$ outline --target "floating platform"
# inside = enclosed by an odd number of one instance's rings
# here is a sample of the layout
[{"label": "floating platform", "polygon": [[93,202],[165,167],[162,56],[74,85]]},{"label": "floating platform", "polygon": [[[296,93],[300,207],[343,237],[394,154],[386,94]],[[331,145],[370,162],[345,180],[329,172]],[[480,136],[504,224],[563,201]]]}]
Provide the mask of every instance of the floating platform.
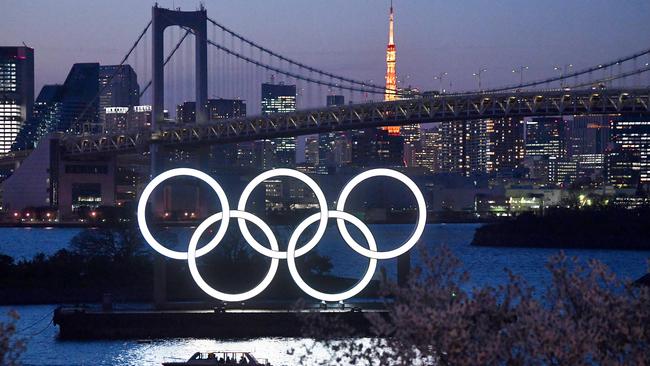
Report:
[{"label": "floating platform", "polygon": [[59,327],[59,338],[64,339],[139,339],[193,337],[223,339],[269,337],[302,337],[303,318],[307,313],[328,319],[340,319],[355,330],[358,335],[370,335],[370,325],[365,315],[369,313],[386,313],[385,309],[364,309],[358,308],[294,310],[262,309],[225,309],[203,310],[130,310],[104,311],[71,307],[60,307],[54,311],[53,323]]}]

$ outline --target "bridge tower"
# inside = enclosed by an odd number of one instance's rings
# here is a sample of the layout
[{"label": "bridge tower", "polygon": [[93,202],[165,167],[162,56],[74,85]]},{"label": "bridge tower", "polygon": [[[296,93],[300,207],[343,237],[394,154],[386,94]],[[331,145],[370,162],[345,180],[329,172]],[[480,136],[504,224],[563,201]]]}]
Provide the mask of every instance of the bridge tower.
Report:
[{"label": "bridge tower", "polygon": [[153,90],[152,113],[152,128],[155,132],[164,118],[164,30],[170,26],[179,26],[191,29],[195,37],[195,73],[196,123],[203,123],[208,121],[207,102],[208,97],[207,78],[207,12],[203,6],[197,11],[184,11],[161,8],[156,5],[152,8],[152,84]]},{"label": "bridge tower", "polygon": [[[161,8],[156,4],[152,9],[152,87],[153,91],[151,127],[153,131],[159,130],[164,119],[164,30],[170,26],[178,26],[189,29],[193,32],[195,39],[195,118],[196,124],[208,122],[207,102],[208,98],[207,81],[208,77],[207,64],[207,12],[202,5],[198,11],[184,11]],[[153,291],[154,305],[158,308],[166,307],[167,300],[167,290],[166,261],[161,258],[157,258],[154,263],[154,276]],[[150,144],[151,164],[151,173],[153,178],[164,170],[164,148],[154,141]],[[164,210],[164,206],[161,192],[154,194],[153,211],[160,216]],[[205,158],[208,154],[199,152],[199,166],[207,165]],[[199,212],[205,212],[206,207],[199,207]],[[203,195],[200,189],[198,194]]]}]

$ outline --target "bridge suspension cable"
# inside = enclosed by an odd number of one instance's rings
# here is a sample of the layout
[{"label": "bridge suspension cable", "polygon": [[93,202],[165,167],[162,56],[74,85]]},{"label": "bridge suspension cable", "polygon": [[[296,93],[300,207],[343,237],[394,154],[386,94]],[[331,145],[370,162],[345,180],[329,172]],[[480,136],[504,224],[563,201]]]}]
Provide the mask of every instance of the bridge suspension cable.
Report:
[{"label": "bridge suspension cable", "polygon": [[606,78],[601,79],[593,81],[576,84],[570,86],[567,88],[578,88],[588,86],[592,86],[596,84],[600,84],[617,80],[624,79],[624,78],[649,72],[650,72],[650,66],[646,66],[639,69],[613,75]]},{"label": "bridge suspension cable", "polygon": [[[371,89],[366,89],[359,87],[339,84],[303,76],[294,72],[289,72],[274,66],[266,64],[243,55],[217,43],[209,39],[206,39],[208,44],[226,53],[239,59],[270,71],[272,71],[285,76],[312,83],[339,89],[377,94],[386,94],[386,89],[379,90]],[[195,33],[190,28],[182,27],[185,30],[193,34]]]},{"label": "bridge suspension cable", "polygon": [[[490,93],[513,90],[526,88],[528,87],[541,85],[572,78],[598,71],[607,69],[617,65],[620,65],[631,60],[635,60],[642,56],[650,54],[650,48],[616,60],[590,67],[571,73],[544,79],[529,82],[521,84],[505,86],[482,91],[485,93]],[[471,92],[455,93],[454,94],[476,93],[472,90]]]},{"label": "bridge suspension cable", "polygon": [[385,86],[382,86],[352,79],[327,72],[288,58],[262,46],[246,38],[208,17],[208,21],[225,32],[245,43],[269,55],[279,59],[297,67],[323,76],[367,88],[376,89],[381,90],[380,94],[384,94],[386,90]]},{"label": "bridge suspension cable", "polygon": [[[187,29],[184,35],[183,35],[172,50],[171,50],[169,54],[166,58],[163,63],[163,67],[166,66],[176,52],[180,47],[183,42],[190,33],[191,32]],[[140,92],[139,97],[142,97],[148,89],[152,84],[152,79],[150,79]]]}]

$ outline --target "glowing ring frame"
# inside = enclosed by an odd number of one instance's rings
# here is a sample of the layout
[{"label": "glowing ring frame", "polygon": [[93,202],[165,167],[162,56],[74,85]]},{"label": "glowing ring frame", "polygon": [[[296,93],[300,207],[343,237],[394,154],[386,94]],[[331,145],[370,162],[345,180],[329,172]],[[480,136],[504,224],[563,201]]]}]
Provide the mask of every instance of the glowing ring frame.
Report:
[{"label": "glowing ring frame", "polygon": [[179,252],[167,248],[161,244],[154,238],[149,229],[146,222],[146,210],[147,202],[154,189],[164,181],[171,178],[179,176],[188,176],[196,178],[203,181],[208,184],[217,195],[220,202],[223,215],[221,224],[214,238],[207,244],[198,250],[195,256],[199,257],[205,255],[218,245],[225,235],[227,230],[230,217],[230,209],[226,194],[220,185],[209,175],[198,170],[186,168],[177,168],[165,172],[155,177],[144,189],[139,200],[137,210],[137,219],[140,230],[145,240],[154,250],[163,255],[173,259],[184,260],[188,258],[188,253]]},{"label": "glowing ring frame", "polygon": [[[300,289],[309,295],[320,300],[334,302],[343,300],[355,296],[365,288],[371,281],[377,266],[377,259],[370,258],[369,265],[364,277],[352,288],[340,293],[325,293],[314,289],[305,282],[300,275],[297,269],[295,261],[296,245],[300,236],[308,226],[319,220],[319,214],[314,214],[306,219],[296,228],[289,241],[287,249],[287,263],[291,276]],[[363,234],[371,250],[377,252],[377,247],[374,237],[367,226],[360,220],[349,213],[337,211],[330,211],[329,216],[337,219],[348,221],[357,227]]]},{"label": "glowing ring frame", "polygon": [[358,175],[348,182],[341,192],[337,204],[337,211],[344,212],[347,199],[352,190],[359,184],[365,180],[370,178],[383,176],[393,178],[399,181],[407,186],[415,196],[418,207],[418,218],[415,229],[409,239],[399,247],[389,251],[375,251],[369,250],[358,244],[351,236],[345,225],[344,219],[337,219],[337,225],[340,233],[344,240],[353,250],[362,255],[370,258],[379,259],[389,259],[397,257],[403,254],[412,248],[418,241],[422,235],[426,224],[426,204],[423,195],[414,182],[404,174],[393,170],[380,168],[369,170]]},{"label": "glowing ring frame", "polygon": [[[279,259],[275,258],[271,258],[271,264],[269,270],[263,280],[251,290],[237,294],[231,294],[218,291],[204,281],[198,270],[196,262],[198,241],[204,232],[213,224],[218,221],[222,220],[223,212],[220,212],[209,217],[198,226],[191,238],[188,249],[188,264],[191,276],[199,287],[207,294],[214,298],[225,301],[234,302],[244,301],[256,296],[264,290],[272,281],[277,271],[279,263]],[[276,251],[280,249],[275,236],[268,225],[258,217],[250,213],[241,211],[234,210],[229,212],[231,217],[249,221],[258,226],[263,232],[269,241],[271,248]]]},{"label": "glowing ring frame", "polygon": [[[264,172],[253,179],[245,188],[238,203],[237,209],[245,212],[248,199],[255,188],[264,181],[275,177],[284,176],[294,178],[299,180],[306,184],[315,194],[319,205],[320,211],[319,215],[320,221],[318,228],[312,239],[295,252],[296,257],[300,257],[315,247],[322,238],[327,227],[328,215],[328,206],[323,192],[314,180],[305,174],[301,172],[291,169],[281,168],[271,170]],[[259,243],[255,239],[251,234],[244,220],[238,219],[239,228],[246,241],[259,253],[268,257],[282,259],[287,259],[287,252],[282,252],[270,250]]]}]

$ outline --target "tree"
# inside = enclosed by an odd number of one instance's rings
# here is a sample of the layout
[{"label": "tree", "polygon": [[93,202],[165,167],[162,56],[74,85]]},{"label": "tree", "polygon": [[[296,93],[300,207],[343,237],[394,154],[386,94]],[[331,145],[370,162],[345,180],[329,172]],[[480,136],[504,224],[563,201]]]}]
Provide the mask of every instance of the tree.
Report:
[{"label": "tree", "polygon": [[[552,257],[547,266],[552,278],[549,288],[538,296],[524,280],[510,273],[507,283],[496,288],[488,286],[467,290],[469,276],[462,270],[460,261],[445,247],[430,256],[423,254],[425,258],[423,269],[415,269],[406,287],[399,287],[393,282],[385,281],[383,286],[388,312],[385,316],[373,313],[366,315],[371,324],[374,337],[368,340],[355,339],[345,324],[323,324],[315,317],[304,318],[309,336],[324,338],[332,357],[322,364],[412,365],[416,361],[425,365],[619,365],[641,365],[650,363],[650,289],[621,281],[600,262],[592,261],[585,265],[562,254]],[[313,356],[313,349],[307,348],[303,356],[307,359]]]},{"label": "tree", "polygon": [[0,365],[7,366],[15,366],[20,365],[19,359],[25,347],[23,341],[16,338],[16,323],[19,318],[18,313],[12,311],[8,313],[8,320],[4,321],[0,321]]}]

